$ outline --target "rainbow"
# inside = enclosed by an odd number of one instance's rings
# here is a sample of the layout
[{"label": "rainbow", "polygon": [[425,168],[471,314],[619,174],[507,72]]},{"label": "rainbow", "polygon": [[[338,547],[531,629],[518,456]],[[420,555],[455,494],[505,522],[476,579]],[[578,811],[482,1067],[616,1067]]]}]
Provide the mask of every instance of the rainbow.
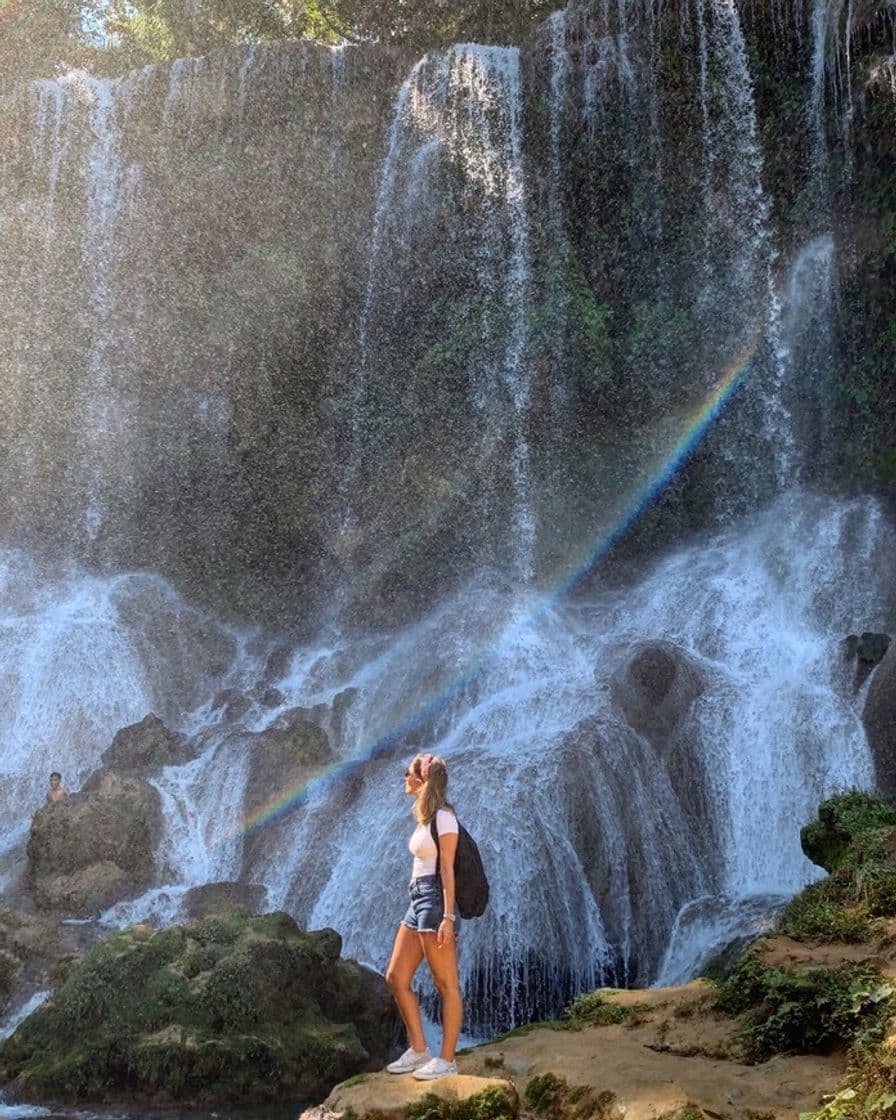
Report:
[{"label": "rainbow", "polygon": [[343,762],[311,780],[285,786],[240,822],[226,836],[249,835],[281,819],[302,803],[311,790],[336,781],[380,754],[401,736],[439,709],[486,669],[499,657],[502,649],[519,629],[550,609],[573,589],[614,546],[648,509],[691,455],[745,378],[759,342],[754,338],[739,354],[698,405],[680,417],[674,425],[675,432],[663,452],[644,468],[616,503],[611,515],[612,526],[605,534],[590,542],[582,559],[566,567],[565,574],[549,590],[541,593],[535,606],[510,629],[505,629],[498,644],[469,670],[437,694],[402,725],[373,744],[366,745],[351,759]]}]

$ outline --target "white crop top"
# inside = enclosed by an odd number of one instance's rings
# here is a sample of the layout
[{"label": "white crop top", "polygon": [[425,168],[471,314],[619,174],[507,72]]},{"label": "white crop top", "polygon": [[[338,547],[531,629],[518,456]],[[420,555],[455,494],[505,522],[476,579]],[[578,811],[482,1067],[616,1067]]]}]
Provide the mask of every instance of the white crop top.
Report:
[{"label": "white crop top", "polygon": [[[437,849],[431,833],[430,824],[418,824],[410,839],[409,848],[414,858],[412,873],[412,878],[435,875],[437,860]],[[437,833],[440,837],[447,834],[457,834],[459,830],[456,817],[449,810],[439,809],[436,815]]]}]

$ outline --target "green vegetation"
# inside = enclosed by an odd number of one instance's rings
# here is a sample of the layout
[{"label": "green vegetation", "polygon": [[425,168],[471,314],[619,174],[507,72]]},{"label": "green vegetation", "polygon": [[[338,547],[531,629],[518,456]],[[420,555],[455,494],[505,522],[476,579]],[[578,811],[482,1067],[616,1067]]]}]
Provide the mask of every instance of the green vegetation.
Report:
[{"label": "green vegetation", "polygon": [[831,798],[820,806],[817,820],[801,829],[801,842],[807,856],[830,872],[827,879],[809,886],[789,903],[779,921],[779,931],[798,939],[820,942],[829,941],[864,942],[871,939],[875,931],[874,918],[896,916],[896,809],[879,798],[860,791],[850,791]]},{"label": "green vegetation", "polygon": [[764,966],[761,945],[747,952],[729,979],[720,987],[717,1008],[724,1013],[741,1018],[736,1038],[746,1062],[761,1062],[779,1053],[825,1053],[839,1047],[868,1045],[881,1040],[887,1018],[894,1012],[893,997],[896,987],[885,981],[877,968],[867,962],[836,969],[817,968],[803,971]]},{"label": "green vegetation", "polygon": [[117,72],[140,65],[198,55],[235,45],[306,39],[329,44],[375,42],[404,47],[417,53],[453,42],[470,40],[503,43],[522,40],[554,7],[548,0],[516,0],[499,6],[484,0],[448,0],[435,6],[423,0],[277,0],[202,0],[202,4],[185,0],[0,0],[0,91],[30,78],[50,76],[58,65],[86,65],[97,71]]},{"label": "green vegetation", "polygon": [[232,1100],[248,1103],[324,1094],[336,1082],[368,1064],[371,1052],[387,1047],[389,1032],[338,968],[340,939],[330,931],[302,934],[287,914],[271,914],[256,918],[237,910],[230,918],[216,918],[156,932],[139,925],[115,934],[95,948],[64,978],[54,1000],[29,1017],[0,1048],[0,1068],[4,1079],[17,1078],[28,1099],[175,1099],[192,1103]]},{"label": "green vegetation", "polygon": [[808,858],[829,872],[833,872],[841,865],[852,842],[861,835],[890,826],[896,826],[896,809],[879,798],[864,791],[851,790],[828,799],[819,807],[817,820],[803,827],[800,836],[803,849]]},{"label": "green vegetation", "polygon": [[515,1094],[512,1089],[498,1086],[492,1086],[464,1101],[447,1101],[430,1094],[407,1107],[405,1114],[408,1120],[516,1120],[518,1113],[518,1105]]},{"label": "green vegetation", "polygon": [[611,1115],[616,1098],[614,1093],[607,1091],[598,1091],[586,1086],[569,1087],[565,1080],[550,1072],[532,1078],[527,1084],[524,1091],[524,1100],[536,1116],[545,1120],[604,1120]]},{"label": "green vegetation", "polygon": [[648,1009],[646,1004],[641,1003],[624,1005],[612,1002],[606,991],[599,990],[578,996],[565,1010],[564,1017],[571,1029],[578,1029],[590,1026],[602,1026],[625,1023],[630,1026],[634,1026],[643,1021],[645,1013]]}]

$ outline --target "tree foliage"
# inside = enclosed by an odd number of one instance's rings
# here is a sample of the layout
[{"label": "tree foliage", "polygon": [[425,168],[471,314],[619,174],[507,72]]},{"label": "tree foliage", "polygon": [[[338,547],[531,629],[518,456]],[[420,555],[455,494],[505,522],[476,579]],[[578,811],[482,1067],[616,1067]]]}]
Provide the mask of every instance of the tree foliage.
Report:
[{"label": "tree foliage", "polygon": [[82,20],[84,5],[77,0],[0,0],[0,93],[22,81],[41,76],[51,76],[59,64],[82,65],[90,50]]}]

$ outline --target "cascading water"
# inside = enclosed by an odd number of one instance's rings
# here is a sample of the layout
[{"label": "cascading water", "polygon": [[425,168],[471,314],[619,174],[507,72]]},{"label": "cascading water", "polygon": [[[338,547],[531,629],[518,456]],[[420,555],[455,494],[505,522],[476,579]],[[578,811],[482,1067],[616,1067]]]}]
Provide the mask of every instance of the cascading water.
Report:
[{"label": "cascading water", "polygon": [[1,555],[2,601],[0,621],[0,666],[4,683],[0,722],[4,833],[0,845],[4,851],[19,842],[32,812],[43,804],[49,772],[60,769],[71,788],[77,788],[94,768],[117,730],[154,712],[178,727],[187,712],[221,682],[235,655],[235,639],[184,603],[167,583],[151,575],[123,575],[107,579],[84,576],[51,577],[22,554],[6,551]]},{"label": "cascading water", "polygon": [[[286,708],[328,702],[342,688],[355,688],[351,723],[334,776],[314,787],[288,824],[272,834],[252,874],[267,887],[269,905],[290,909],[303,923],[339,929],[349,953],[384,969],[402,900],[410,819],[400,788],[409,743],[425,744],[448,759],[455,803],[481,843],[494,887],[487,915],[463,928],[461,964],[472,1029],[481,1032],[558,1009],[571,992],[604,983],[646,983],[677,968],[663,959],[679,910],[703,898],[704,950],[723,929],[748,929],[755,902],[790,895],[818,873],[801,853],[795,822],[810,820],[819,801],[839,789],[873,784],[873,767],[851,696],[841,692],[836,635],[877,620],[886,596],[873,579],[860,588],[846,578],[854,567],[871,573],[894,539],[879,509],[871,503],[833,504],[800,496],[784,500],[753,522],[670,556],[632,589],[541,608],[531,615],[488,587],[472,588],[407,633],[358,647],[345,643],[297,651],[279,685]],[[674,733],[661,742],[644,738],[616,699],[619,677],[640,647],[661,637],[694,665],[701,686]],[[207,838],[183,829],[169,860],[204,881]],[[220,815],[221,795],[214,784],[194,787],[194,817],[218,811],[223,835],[232,825]],[[691,939],[691,963],[703,960]]]},{"label": "cascading water", "polygon": [[527,351],[530,269],[529,230],[522,130],[522,92],[519,53],[516,49],[460,45],[420,60],[404,83],[396,99],[376,204],[359,341],[359,367],[354,392],[351,478],[357,480],[362,431],[369,442],[372,429],[366,407],[378,384],[371,369],[371,351],[384,327],[394,329],[393,306],[384,299],[402,274],[412,274],[442,203],[438,187],[445,175],[459,174],[463,210],[477,217],[467,251],[473,263],[479,300],[492,307],[483,320],[484,339],[475,352],[475,364],[468,370],[470,403],[494,420],[496,398],[504,396],[505,432],[490,432],[489,443],[507,442],[513,493],[513,567],[521,584],[532,578],[535,546],[535,524],[529,502],[531,487],[528,431],[531,383]]}]

